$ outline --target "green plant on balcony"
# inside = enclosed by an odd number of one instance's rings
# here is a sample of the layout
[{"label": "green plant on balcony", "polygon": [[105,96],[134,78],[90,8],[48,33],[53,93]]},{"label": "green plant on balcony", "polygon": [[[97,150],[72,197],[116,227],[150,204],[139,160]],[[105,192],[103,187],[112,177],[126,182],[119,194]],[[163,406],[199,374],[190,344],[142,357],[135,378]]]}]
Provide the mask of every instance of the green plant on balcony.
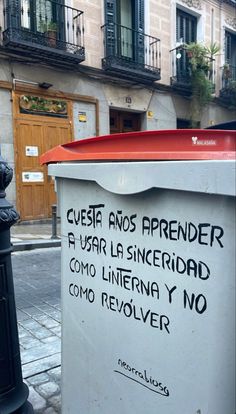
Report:
[{"label": "green plant on balcony", "polygon": [[219,52],[220,48],[215,43],[210,45],[208,47],[198,43],[190,43],[185,46],[187,55],[189,60],[190,78],[192,93],[191,97],[190,114],[191,123],[193,128],[197,128],[199,125],[203,109],[212,100],[213,88],[213,84],[212,80],[213,74],[213,63],[215,55]]},{"label": "green plant on balcony", "polygon": [[226,101],[229,109],[235,109],[236,107],[236,81],[232,80],[232,79],[231,75],[230,77],[225,79],[226,81],[224,86],[220,92],[220,95],[223,100]]},{"label": "green plant on balcony", "polygon": [[230,79],[231,79],[232,75],[230,65],[227,63],[226,62],[223,66],[223,79],[227,81]]},{"label": "green plant on balcony", "polygon": [[234,109],[236,108],[236,81],[230,81],[229,87],[230,91],[230,107]]},{"label": "green plant on balcony", "polygon": [[40,27],[41,31],[45,33],[45,32],[52,31],[57,31],[57,23],[52,21],[42,21],[41,19],[40,23]]},{"label": "green plant on balcony", "polygon": [[54,47],[56,46],[57,33],[58,29],[57,23],[52,21],[40,21],[40,29],[48,39],[48,45]]}]

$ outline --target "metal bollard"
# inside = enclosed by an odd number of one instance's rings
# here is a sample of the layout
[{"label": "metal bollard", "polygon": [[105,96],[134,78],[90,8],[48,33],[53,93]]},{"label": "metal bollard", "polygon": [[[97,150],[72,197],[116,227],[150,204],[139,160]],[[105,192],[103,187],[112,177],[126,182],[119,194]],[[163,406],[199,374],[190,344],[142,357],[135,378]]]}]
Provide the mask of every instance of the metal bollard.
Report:
[{"label": "metal bollard", "polygon": [[29,414],[34,412],[31,404],[27,401],[29,393],[27,385],[23,383],[17,323],[13,279],[11,259],[12,246],[10,240],[10,227],[19,219],[19,215],[13,207],[5,198],[6,195],[5,190],[12,179],[13,171],[7,164],[0,155],[0,414]]},{"label": "metal bollard", "polygon": [[58,239],[59,237],[57,235],[57,205],[53,204],[55,205],[50,206],[52,207],[52,234],[51,239]]}]

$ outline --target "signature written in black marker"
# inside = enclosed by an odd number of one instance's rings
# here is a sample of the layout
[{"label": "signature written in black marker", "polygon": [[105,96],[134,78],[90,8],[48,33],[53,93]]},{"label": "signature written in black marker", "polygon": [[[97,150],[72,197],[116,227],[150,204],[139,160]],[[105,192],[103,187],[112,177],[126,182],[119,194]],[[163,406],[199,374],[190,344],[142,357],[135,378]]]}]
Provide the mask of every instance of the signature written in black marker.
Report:
[{"label": "signature written in black marker", "polygon": [[118,359],[118,363],[119,369],[113,371],[143,386],[151,391],[166,397],[169,397],[169,391],[167,387],[162,384],[162,383],[155,379],[151,376],[147,374],[147,370],[145,369],[141,371],[137,369],[134,367],[132,367],[124,361],[120,359]]}]

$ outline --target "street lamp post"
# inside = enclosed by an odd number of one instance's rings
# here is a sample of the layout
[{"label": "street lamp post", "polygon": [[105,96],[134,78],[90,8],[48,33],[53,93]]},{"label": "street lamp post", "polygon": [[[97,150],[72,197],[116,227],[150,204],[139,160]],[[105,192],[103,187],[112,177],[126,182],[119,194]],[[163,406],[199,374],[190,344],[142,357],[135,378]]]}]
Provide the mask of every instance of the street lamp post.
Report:
[{"label": "street lamp post", "polygon": [[20,354],[16,314],[12,268],[11,259],[12,246],[10,240],[10,227],[19,219],[19,215],[10,203],[6,199],[5,189],[12,180],[13,171],[3,159],[0,154],[0,414],[29,414],[33,413],[33,406],[27,401],[29,392],[27,385],[23,383]]}]

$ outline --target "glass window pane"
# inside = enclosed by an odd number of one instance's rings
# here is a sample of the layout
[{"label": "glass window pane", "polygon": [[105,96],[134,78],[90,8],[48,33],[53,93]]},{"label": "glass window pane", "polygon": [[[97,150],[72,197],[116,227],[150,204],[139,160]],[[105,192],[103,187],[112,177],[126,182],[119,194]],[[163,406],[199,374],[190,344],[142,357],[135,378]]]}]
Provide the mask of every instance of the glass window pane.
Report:
[{"label": "glass window pane", "polygon": [[125,57],[132,58],[133,47],[132,40],[132,7],[131,0],[127,1],[128,0],[121,0],[120,5],[120,13],[121,35],[121,55]]},{"label": "glass window pane", "polygon": [[53,19],[52,12],[52,4],[50,1],[44,0],[40,0],[36,1],[36,10],[37,22],[36,27],[37,25],[37,31],[43,32],[47,31],[47,30],[49,27],[50,21],[51,23]]},{"label": "glass window pane", "polygon": [[21,26],[25,28],[30,29],[30,0],[21,0]]}]

